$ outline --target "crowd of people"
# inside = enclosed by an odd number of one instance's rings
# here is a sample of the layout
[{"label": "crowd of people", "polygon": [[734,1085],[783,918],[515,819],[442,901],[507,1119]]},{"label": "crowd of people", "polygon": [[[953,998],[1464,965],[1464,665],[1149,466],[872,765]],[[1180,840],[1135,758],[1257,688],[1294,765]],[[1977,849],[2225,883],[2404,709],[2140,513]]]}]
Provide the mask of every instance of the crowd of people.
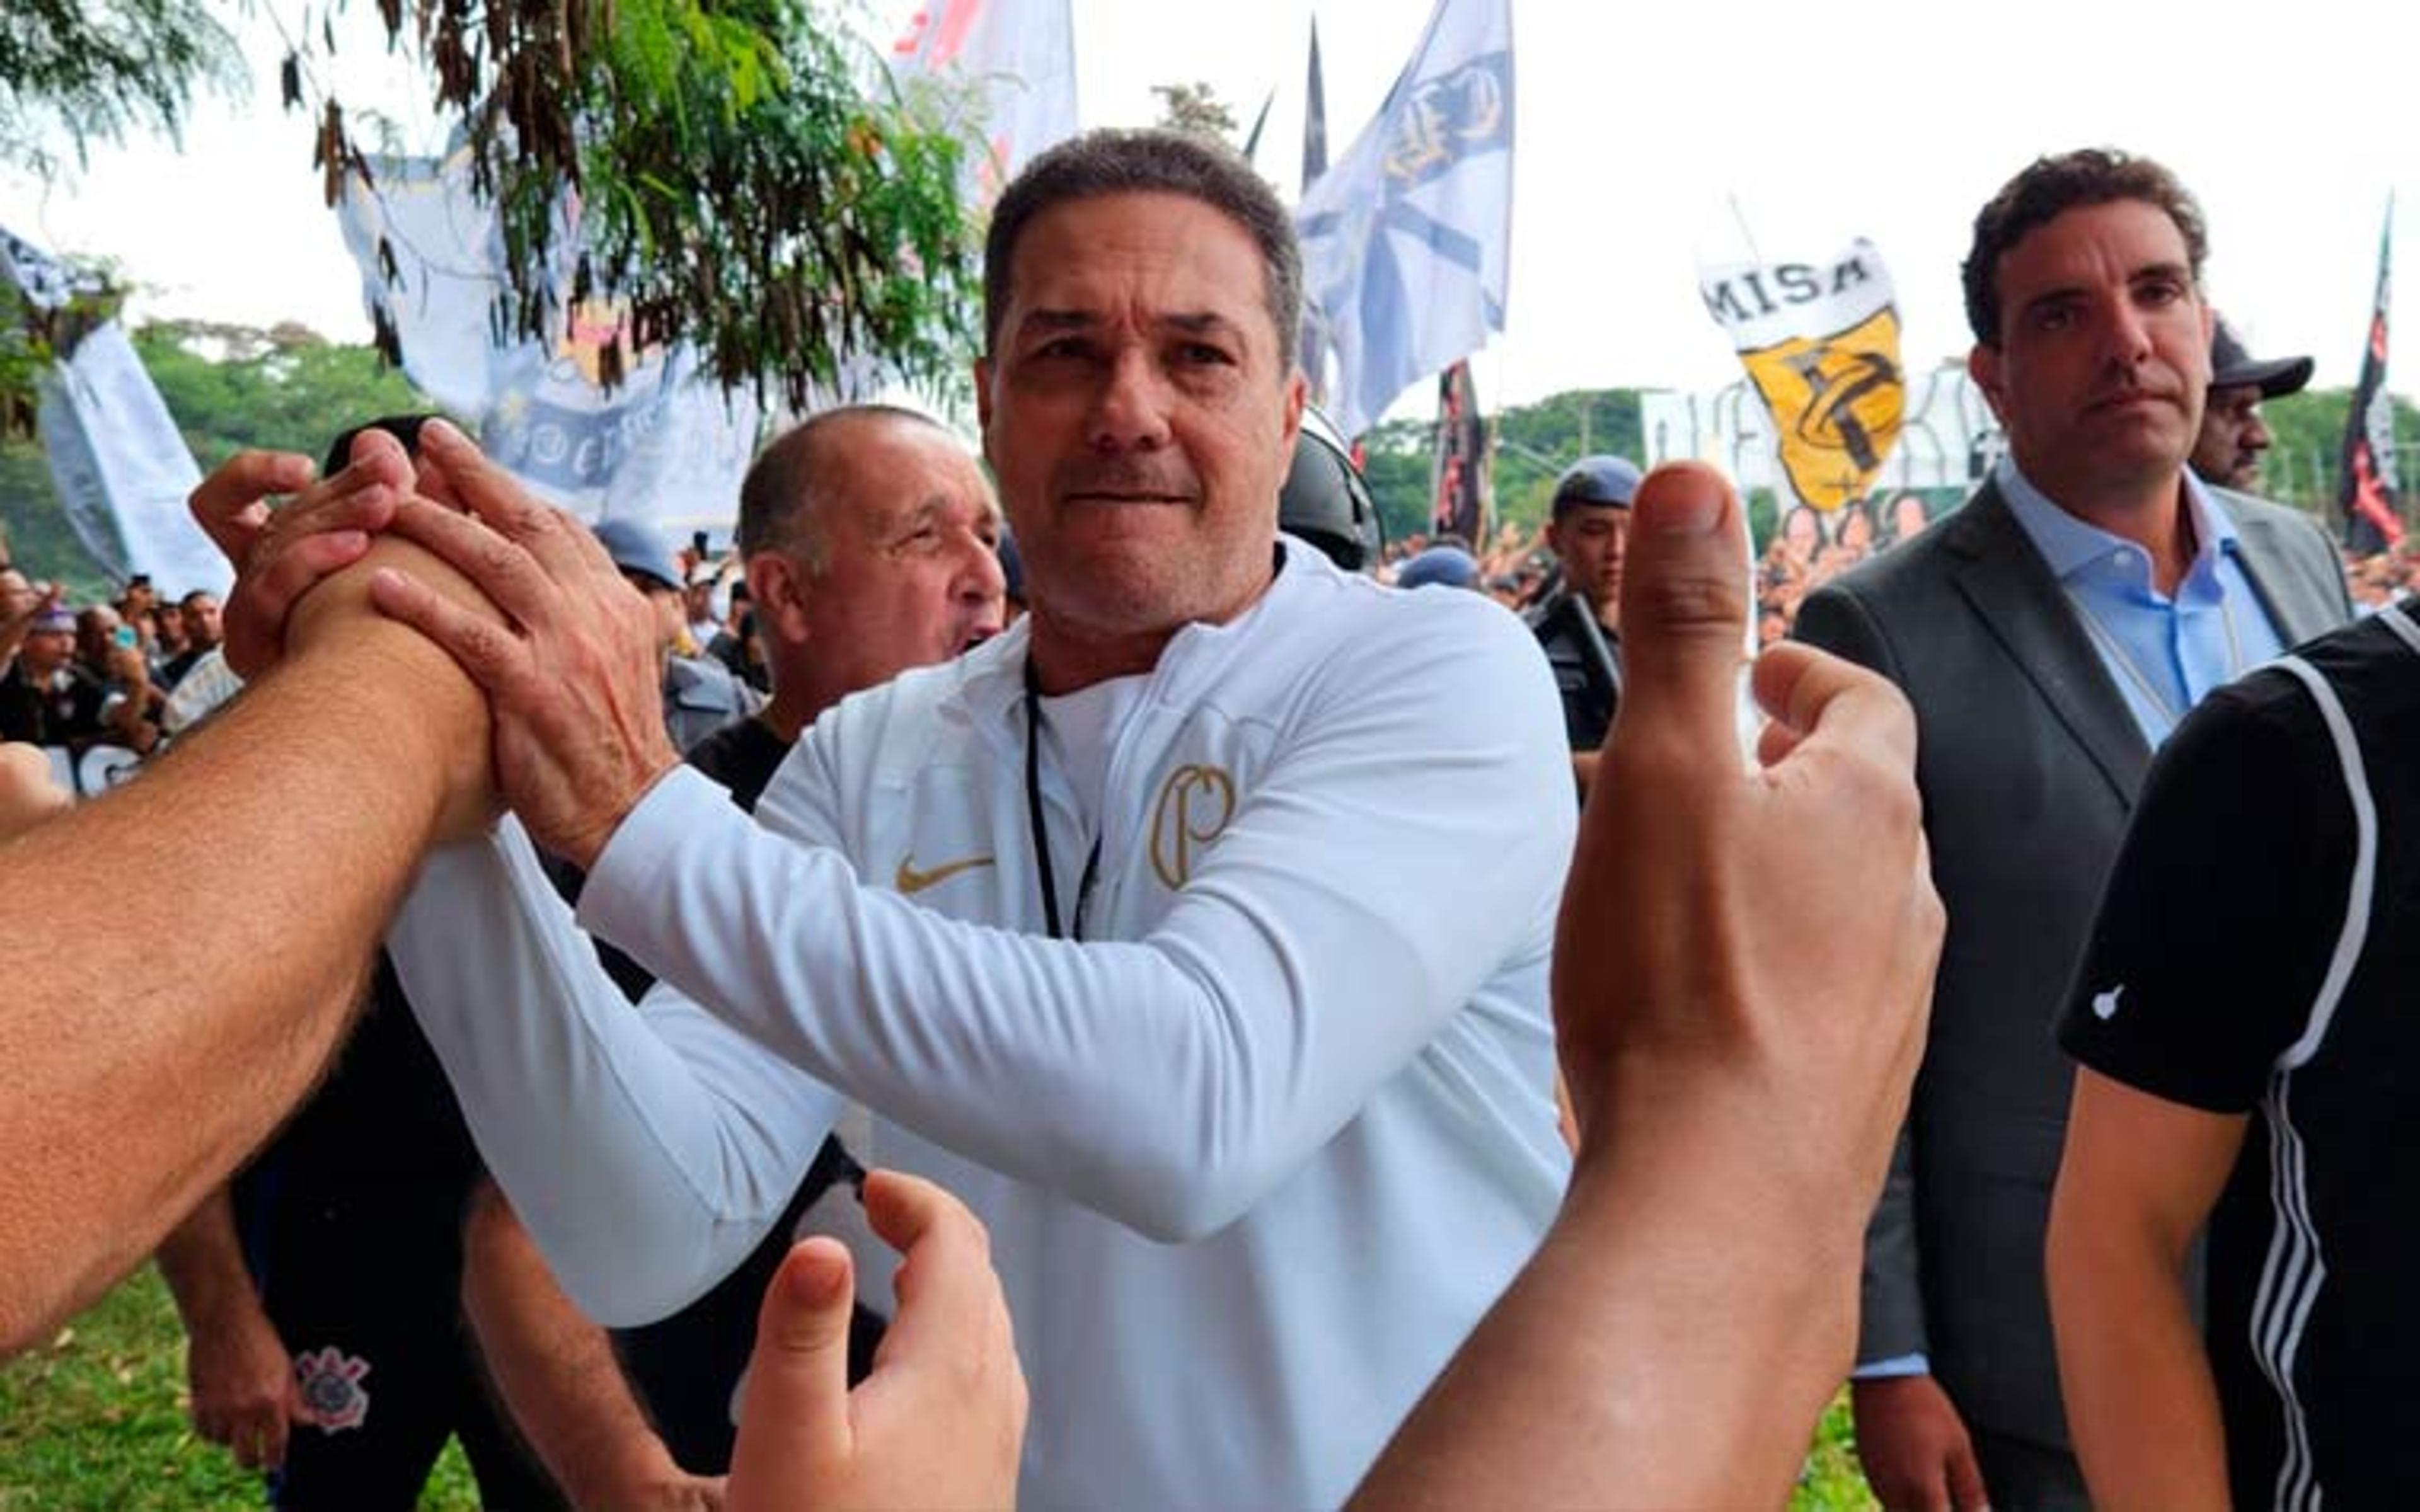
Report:
[{"label": "crowd of people", "polygon": [[[84,668],[56,594],[5,577],[15,661],[43,743],[176,731],[175,748],[120,790],[69,813],[16,755],[0,764],[1,879],[96,856],[248,856],[185,916],[178,944],[0,930],[0,1056],[20,1070],[1,1112],[0,1348],[13,1347],[155,1248],[188,1327],[195,1419],[294,1506],[406,1504],[453,1432],[497,1505],[1765,1504],[1786,1494],[1821,1404],[1851,1381],[1863,1466],[1886,1506],[2397,1501],[2414,1489],[2397,1335],[2405,913],[2420,907],[2397,748],[2420,632],[2398,606],[2354,622],[2340,556],[2307,518],[2256,498],[2257,399],[2301,376],[2232,348],[2203,296],[2200,210],[2157,163],[2101,150],[2039,160],[1984,206],[1964,273],[1973,357],[2009,450],[1960,508],[1789,513],[1752,566],[1739,499],[1712,469],[1585,456],[1558,478],[1539,542],[1436,543],[1372,563],[1366,492],[1304,417],[1298,250],[1281,205],[1232,154],[1172,133],[1100,131],[1046,152],[1004,192],[990,225],[977,392],[987,471],[927,417],[875,405],[825,411],[774,440],[743,484],[733,567],[544,507],[442,420],[377,419],[312,458],[247,453],[204,481],[194,509],[240,576],[155,666],[158,606],[129,594]],[[1738,749],[1739,651],[1755,625],[1759,741]],[[2210,1229],[2206,1335],[2187,1252]]]},{"label": "crowd of people", "polygon": [[146,577],[133,577],[115,601],[70,607],[57,583],[35,580],[9,560],[0,542],[0,740],[77,748],[101,742],[147,755],[186,716],[172,700],[177,688],[217,650],[221,637],[221,607],[214,594],[199,589],[164,602]]}]

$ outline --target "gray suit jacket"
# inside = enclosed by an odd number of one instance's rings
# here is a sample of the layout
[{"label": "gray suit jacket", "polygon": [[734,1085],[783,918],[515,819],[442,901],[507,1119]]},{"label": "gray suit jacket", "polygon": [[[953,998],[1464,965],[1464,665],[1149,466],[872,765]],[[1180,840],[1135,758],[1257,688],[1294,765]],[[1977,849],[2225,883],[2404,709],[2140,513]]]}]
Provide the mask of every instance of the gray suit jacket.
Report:
[{"label": "gray suit jacket", "polygon": [[[1885,673],[1911,699],[1918,722],[1917,771],[1933,872],[1949,919],[1926,1050],[1902,1140],[1868,1240],[1859,1359],[1881,1360],[1921,1350],[1969,1424],[2049,1445],[2067,1445],[2041,1267],[2049,1197],[2059,1157],[2072,1076],[2052,1030],[2151,752],[2070,603],[1998,491],[1987,483],[1964,509],[1807,597],[1793,633]],[[2291,646],[2350,617],[2335,551],[2307,518],[2272,503],[2211,489],[2240,531],[2240,563],[2283,641]]]}]

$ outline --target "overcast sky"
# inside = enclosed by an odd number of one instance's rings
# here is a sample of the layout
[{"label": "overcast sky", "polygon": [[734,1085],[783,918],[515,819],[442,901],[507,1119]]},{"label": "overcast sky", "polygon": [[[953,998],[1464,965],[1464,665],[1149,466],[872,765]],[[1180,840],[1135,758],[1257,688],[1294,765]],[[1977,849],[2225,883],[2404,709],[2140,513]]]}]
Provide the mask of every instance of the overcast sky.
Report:
[{"label": "overcast sky", "polygon": [[[1717,388],[1739,376],[1726,341],[1696,297],[1697,264],[1743,258],[1822,260],[1861,235],[1878,245],[1898,285],[1910,369],[1964,354],[1956,270],[1975,208],[2032,154],[2088,144],[2113,144],[2162,158],[2202,198],[2211,227],[2211,291],[2259,355],[2312,354],[2320,385],[2349,385],[2358,365],[2387,193],[2420,206],[2420,142],[2407,88],[2420,59],[2420,8],[2389,0],[2264,6],[2229,23],[2214,6],[2161,0],[2041,0],[1993,8],[1924,0],[1829,7],[1756,0],[1713,5],[1513,0],[1517,85],[1516,193],[1508,331],[1476,363],[1482,400],[1492,408],[1569,388],[1622,385]],[[248,102],[202,100],[182,152],[157,141],[101,151],[74,181],[46,188],[0,169],[0,224],[54,249],[115,256],[152,313],[265,324],[297,318],[339,340],[367,340],[356,273],[318,197],[308,120],[277,108],[275,20],[300,24],[301,0],[259,0],[246,37],[256,83]],[[1148,123],[1153,83],[1205,80],[1247,120],[1277,90],[1260,162],[1291,199],[1298,163],[1308,0],[1074,0],[1079,89],[1086,124]],[[1317,6],[1326,70],[1331,160],[1341,158],[1404,63],[1429,10],[1429,0],[1325,0]],[[380,103],[421,149],[439,135],[409,67],[352,45],[339,61],[348,103]],[[876,0],[865,27],[887,39],[913,4]],[[2420,372],[2420,305],[2414,304],[2400,371]],[[374,7],[351,0],[353,34],[374,26]]]}]

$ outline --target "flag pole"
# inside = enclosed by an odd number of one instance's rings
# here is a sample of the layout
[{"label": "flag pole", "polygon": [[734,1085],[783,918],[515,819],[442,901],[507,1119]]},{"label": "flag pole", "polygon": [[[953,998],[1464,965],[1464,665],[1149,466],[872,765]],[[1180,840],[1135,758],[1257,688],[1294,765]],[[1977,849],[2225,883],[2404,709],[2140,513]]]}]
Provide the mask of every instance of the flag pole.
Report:
[{"label": "flag pole", "polygon": [[1735,192],[1729,192],[1727,195],[1727,203],[1736,225],[1748,251],[1748,260],[1753,264],[1762,267],[1763,259],[1752,232],[1745,219]]}]

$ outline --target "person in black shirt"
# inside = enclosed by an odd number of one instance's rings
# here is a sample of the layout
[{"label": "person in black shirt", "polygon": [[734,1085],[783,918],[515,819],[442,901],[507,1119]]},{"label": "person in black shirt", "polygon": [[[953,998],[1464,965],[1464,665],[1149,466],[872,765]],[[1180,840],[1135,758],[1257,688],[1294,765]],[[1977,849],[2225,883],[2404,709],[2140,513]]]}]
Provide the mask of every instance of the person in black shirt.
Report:
[{"label": "person in black shirt", "polygon": [[458,1436],[487,1506],[556,1508],[565,1503],[494,1404],[461,1314],[463,1203],[483,1170],[451,1089],[381,951],[365,1009],[325,1083],[225,1190],[207,1200],[162,1246],[158,1257],[187,1329],[196,1431],[229,1446],[243,1466],[270,1471],[271,1504],[282,1508],[411,1508],[449,1438]]},{"label": "person in black shirt", "polygon": [[14,660],[0,676],[0,739],[47,746],[81,747],[107,735],[105,687],[76,664],[76,617],[63,609],[50,607],[34,613]]},{"label": "person in black shirt", "polygon": [[[2151,769],[2060,1024],[2059,1041],[2081,1064],[2048,1237],[2049,1284],[2069,1417],[2095,1503],[2117,1505],[2393,1506],[2420,1502],[2420,1315],[2409,1287],[2420,1227],[2412,1198],[2420,1182],[2420,772],[2408,758],[2420,737],[2420,628],[2406,606],[2392,606],[2215,693],[2177,730]],[[2189,1252],[2207,1222],[2207,1336],[2196,1336]]]},{"label": "person in black shirt", "polygon": [[1563,708],[1575,779],[1584,797],[1619,701],[1621,682],[1618,630],[1619,594],[1632,504],[1641,475],[1636,464],[1616,455],[1593,455],[1582,459],[1560,475],[1554,491],[1545,540],[1560,564],[1561,587],[1527,616],[1554,671]]}]

